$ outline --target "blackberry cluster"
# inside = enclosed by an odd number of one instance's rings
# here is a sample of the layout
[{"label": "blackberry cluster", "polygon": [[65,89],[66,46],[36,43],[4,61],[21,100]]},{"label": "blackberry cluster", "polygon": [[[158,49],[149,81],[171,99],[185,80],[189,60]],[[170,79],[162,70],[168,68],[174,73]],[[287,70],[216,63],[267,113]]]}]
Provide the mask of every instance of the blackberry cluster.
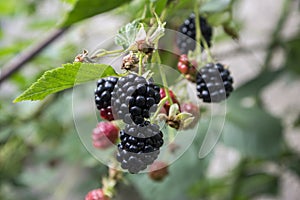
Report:
[{"label": "blackberry cluster", "polygon": [[204,102],[219,102],[226,99],[230,94],[233,90],[233,85],[232,87],[233,80],[228,69],[225,69],[223,65],[219,63],[213,64],[215,63],[209,63],[200,69],[200,70],[197,74],[196,80],[196,84],[197,94],[199,98],[203,99]]},{"label": "blackberry cluster", "polygon": [[[196,40],[196,32],[195,15],[193,12],[184,22],[179,28],[179,32],[183,34],[183,35],[178,36],[177,41],[177,45],[180,50],[181,54],[187,54],[190,49],[192,52],[195,48],[196,44],[195,38]],[[205,18],[201,17],[200,16],[199,22],[200,20],[200,25],[201,33],[209,47],[211,46],[211,40],[213,32],[211,26],[209,26]],[[201,45],[203,48],[203,45],[201,41]]]},{"label": "blackberry cluster", "polygon": [[145,120],[145,118],[149,118],[151,113],[155,111],[160,100],[160,96],[159,92],[160,88],[152,83],[147,81],[144,77],[138,76],[134,74],[128,74],[130,75],[120,78],[115,87],[114,91],[112,93],[112,104],[113,112],[114,116],[118,118],[123,120],[126,124],[130,124],[133,122],[136,124],[142,124]]},{"label": "blackberry cluster", "polygon": [[111,94],[113,91],[118,81],[118,78],[116,77],[106,77],[108,78],[99,79],[97,83],[97,87],[95,90],[95,102],[98,110],[100,110],[100,113],[101,117],[109,121],[115,120],[112,114],[111,103]]},{"label": "blackberry cluster", "polygon": [[146,169],[148,165],[151,165],[157,158],[159,154],[159,149],[163,144],[163,133],[159,130],[159,126],[155,124],[151,124],[147,121],[143,122],[145,123],[139,125],[131,124],[127,124],[124,130],[120,131],[120,138],[121,142],[118,144],[118,148],[117,159],[120,162],[123,169],[127,169],[131,173],[137,173],[142,170]]}]

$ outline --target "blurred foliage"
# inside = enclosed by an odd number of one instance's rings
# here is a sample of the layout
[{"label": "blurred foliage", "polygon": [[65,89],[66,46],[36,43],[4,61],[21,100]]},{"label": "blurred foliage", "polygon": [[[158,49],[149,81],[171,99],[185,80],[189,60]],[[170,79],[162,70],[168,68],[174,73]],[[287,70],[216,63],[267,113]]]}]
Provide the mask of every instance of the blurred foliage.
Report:
[{"label": "blurred foliage", "polygon": [[[63,63],[71,62],[84,41],[77,42],[68,34],[59,45],[51,46],[30,62],[23,69],[12,76],[1,86],[0,117],[0,199],[84,199],[85,194],[90,190],[101,186],[101,176],[107,172],[106,167],[97,162],[87,151],[76,134],[72,113],[72,97],[71,90],[66,90],[51,96],[40,102],[12,104],[13,99],[38,78],[42,75],[44,71],[59,66]],[[141,199],[155,199],[159,200],[178,199],[219,199],[238,200],[251,199],[265,194],[276,196],[279,190],[280,180],[279,174],[267,172],[264,166],[269,163],[279,166],[283,171],[287,170],[300,177],[300,158],[298,153],[286,144],[284,133],[287,127],[283,119],[287,116],[274,117],[266,108],[261,99],[261,95],[265,88],[276,82],[286,74],[291,74],[295,77],[292,81],[298,81],[299,67],[300,42],[298,33],[291,38],[282,38],[279,33],[283,28],[274,27],[275,34],[270,38],[270,45],[266,52],[272,57],[276,49],[282,49],[285,56],[283,64],[278,68],[274,69],[267,56],[265,64],[257,75],[243,83],[232,95],[228,101],[228,110],[223,134],[220,142],[236,150],[242,157],[236,167],[223,177],[207,177],[207,171],[215,152],[213,152],[203,160],[198,160],[198,152],[203,140],[208,124],[207,118],[203,117],[200,122],[200,130],[190,148],[177,160],[170,167],[170,174],[162,183],[156,183],[150,180],[146,174],[138,175],[126,175],[131,189],[140,194]],[[159,15],[163,12],[164,8],[168,6],[167,27],[175,30],[189,14],[195,2],[188,0],[135,0],[131,1],[65,0],[50,2],[62,9],[53,15],[41,14],[40,10],[49,0],[1,1],[0,8],[0,57],[1,71],[3,65],[35,42],[37,36],[43,37],[47,32],[55,26],[71,26],[75,23],[93,16],[112,10],[114,14],[124,17],[129,22],[140,17],[144,11],[145,5],[154,7]],[[224,39],[238,38],[238,29],[242,27],[233,19],[234,5],[239,2],[235,0],[206,0],[199,10],[208,20],[211,25],[220,27],[225,31],[214,36],[216,42],[220,38]],[[162,52],[162,61],[170,64],[175,62],[174,55]],[[26,28],[23,34],[11,34],[15,25],[17,30],[23,30],[17,22],[21,21]],[[287,21],[289,15],[282,15],[279,24]],[[299,126],[299,117],[294,120],[295,126]],[[151,14],[148,8],[145,17],[149,18]],[[125,195],[119,199],[126,199],[126,193],[119,192]]]}]

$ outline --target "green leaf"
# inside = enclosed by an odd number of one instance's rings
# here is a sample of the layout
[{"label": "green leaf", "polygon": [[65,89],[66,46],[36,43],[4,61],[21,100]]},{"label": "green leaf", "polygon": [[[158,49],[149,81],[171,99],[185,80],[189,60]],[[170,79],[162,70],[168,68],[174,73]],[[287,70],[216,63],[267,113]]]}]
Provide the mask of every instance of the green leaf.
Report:
[{"label": "green leaf", "polygon": [[280,153],[282,149],[282,143],[283,139],[281,121],[255,105],[251,107],[243,107],[236,102],[232,101],[235,102],[229,105],[222,137],[223,137],[223,142],[227,145],[235,148],[243,154],[247,156],[262,158],[270,158],[277,157]]},{"label": "green leaf", "polygon": [[135,20],[131,22],[120,28],[116,37],[115,38],[115,43],[118,45],[123,47],[123,49],[127,49],[135,40],[136,36],[138,32],[139,20]]},{"label": "green leaf", "polygon": [[270,71],[268,70],[264,71],[254,78],[245,83],[234,91],[232,94],[231,99],[240,99],[244,97],[251,96],[255,96],[260,95],[260,93],[266,86],[270,84],[274,81],[281,75],[282,75],[284,71],[283,69],[279,69],[274,71]]},{"label": "green leaf", "polygon": [[285,166],[287,168],[296,175],[300,178],[300,157],[298,153],[293,151],[294,150],[286,150],[288,151],[283,154],[282,155],[280,159],[273,160],[277,163],[276,164]]},{"label": "green leaf", "polygon": [[109,0],[111,1],[103,0],[78,0],[75,4],[72,10],[69,12],[61,25],[61,27],[66,27],[84,19],[92,17],[98,14],[106,12],[118,7],[130,1],[131,0],[121,0],[123,1],[117,0]]},{"label": "green leaf", "polygon": [[231,39],[237,39],[238,41],[239,37],[239,33],[238,28],[236,22],[235,24],[232,20],[228,22],[223,24],[223,29],[225,33],[231,37],[233,38]]},{"label": "green leaf", "polygon": [[155,6],[155,11],[157,15],[160,15],[165,7],[167,6],[168,0],[157,0],[153,1],[155,4],[154,8]]},{"label": "green leaf", "polygon": [[266,194],[271,195],[276,195],[278,191],[279,184],[279,180],[278,176],[273,175],[260,172],[259,172],[243,178],[242,180],[241,187],[239,191],[241,197],[247,197],[247,199],[253,198],[263,194],[266,195]]},{"label": "green leaf", "polygon": [[300,127],[300,112],[294,121],[293,124],[293,126],[296,128]]},{"label": "green leaf", "polygon": [[231,16],[229,12],[220,12],[218,13],[214,13],[210,15],[209,15],[207,19],[209,24],[213,26],[218,26],[225,23],[229,22],[231,20]]},{"label": "green leaf", "polygon": [[103,64],[95,64],[81,63],[77,62],[72,64],[64,64],[62,67],[47,71],[43,74],[41,78],[34,83],[24,92],[14,100],[15,103],[26,100],[40,100],[44,99],[47,95],[52,94],[85,82],[103,77],[112,76],[118,76],[114,69],[110,66]]},{"label": "green leaf", "polygon": [[200,9],[200,12],[205,12],[214,13],[221,12],[226,10],[230,7],[231,3],[231,0],[211,0],[209,1],[204,4],[203,5]]},{"label": "green leaf", "polygon": [[292,72],[298,75],[300,75],[300,69],[299,65],[300,61],[300,55],[299,57],[300,51],[300,37],[299,39],[300,34],[299,33],[297,37],[293,39],[288,42],[287,41],[286,48],[287,52],[286,53],[287,57],[285,65],[287,69],[288,69]]},{"label": "green leaf", "polygon": [[199,200],[200,196],[203,200],[205,197],[209,197],[212,199],[221,199],[227,194],[228,188],[229,187],[227,182],[228,182],[226,177],[223,177],[219,178],[206,178],[200,179],[190,187],[189,192],[190,196],[194,198],[198,198]]},{"label": "green leaf", "polygon": [[0,183],[5,179],[11,179],[9,178],[15,177],[21,172],[22,166],[22,162],[28,152],[28,149],[26,145],[25,146],[25,141],[21,138],[16,136],[12,136],[7,142],[0,146],[0,164],[1,162],[0,169]]}]

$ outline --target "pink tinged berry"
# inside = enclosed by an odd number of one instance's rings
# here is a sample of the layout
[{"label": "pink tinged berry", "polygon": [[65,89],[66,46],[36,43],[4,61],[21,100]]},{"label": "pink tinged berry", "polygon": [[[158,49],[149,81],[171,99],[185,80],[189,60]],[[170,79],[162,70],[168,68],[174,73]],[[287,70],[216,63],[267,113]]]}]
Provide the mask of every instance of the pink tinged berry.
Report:
[{"label": "pink tinged berry", "polygon": [[85,200],[110,200],[110,198],[104,194],[103,189],[96,189],[91,191],[85,196]]},{"label": "pink tinged berry", "polygon": [[191,113],[193,115],[194,119],[190,125],[189,124],[188,128],[194,128],[196,124],[197,125],[200,118],[200,112],[199,108],[196,104],[192,103],[183,103],[181,106],[181,111],[184,112]]},{"label": "pink tinged berry", "polygon": [[92,135],[93,145],[95,148],[104,149],[105,149],[115,144],[118,138],[119,128],[115,126],[112,122],[99,122],[97,126],[93,131]]}]

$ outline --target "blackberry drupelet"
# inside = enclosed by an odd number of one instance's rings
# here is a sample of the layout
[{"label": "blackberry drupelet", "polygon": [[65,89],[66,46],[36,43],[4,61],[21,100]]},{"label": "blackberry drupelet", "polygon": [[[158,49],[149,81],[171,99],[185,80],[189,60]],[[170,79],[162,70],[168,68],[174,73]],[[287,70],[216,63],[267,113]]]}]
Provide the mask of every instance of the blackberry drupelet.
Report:
[{"label": "blackberry drupelet", "polygon": [[[180,50],[181,54],[187,54],[189,50],[193,51],[195,49],[196,43],[195,38],[196,40],[196,32],[195,15],[193,12],[184,22],[179,28],[179,32],[183,34],[184,35],[179,35],[177,38],[177,45]],[[199,19],[200,23],[200,27],[202,36],[205,40],[209,48],[211,45],[211,41],[212,35],[213,33],[212,28],[207,22],[205,18],[201,17]],[[201,45],[203,48],[203,44],[201,41]]]},{"label": "blackberry drupelet", "polygon": [[116,77],[106,77],[108,78],[99,79],[97,83],[97,87],[95,90],[95,102],[98,110],[100,110],[100,113],[101,117],[109,121],[115,120],[112,114],[111,105],[111,93],[113,92],[114,88],[118,81],[118,78]]},{"label": "blackberry drupelet", "polygon": [[224,68],[223,64],[218,63],[214,64],[215,63],[209,63],[200,69],[200,70],[197,74],[196,80],[196,84],[197,94],[199,98],[203,99],[203,102],[208,102],[206,103],[215,102],[220,102],[228,97],[233,90],[233,85],[232,87],[233,80],[228,69]]},{"label": "blackberry drupelet", "polygon": [[155,124],[151,124],[147,121],[143,122],[145,123],[139,125],[131,124],[132,125],[127,124],[124,130],[120,131],[120,138],[121,142],[118,144],[118,148],[117,159],[120,162],[123,169],[127,169],[131,173],[137,173],[142,170],[146,169],[148,165],[152,164],[157,158],[159,154],[159,149],[163,144],[163,133],[159,130],[159,126]]},{"label": "blackberry drupelet", "polygon": [[142,124],[145,120],[145,118],[149,118],[151,113],[156,111],[158,102],[160,101],[159,87],[151,82],[148,82],[144,77],[133,74],[126,75],[128,76],[120,78],[112,94],[112,108],[114,116],[118,118],[118,119],[122,119],[125,123],[130,124],[133,122],[136,124]]}]

